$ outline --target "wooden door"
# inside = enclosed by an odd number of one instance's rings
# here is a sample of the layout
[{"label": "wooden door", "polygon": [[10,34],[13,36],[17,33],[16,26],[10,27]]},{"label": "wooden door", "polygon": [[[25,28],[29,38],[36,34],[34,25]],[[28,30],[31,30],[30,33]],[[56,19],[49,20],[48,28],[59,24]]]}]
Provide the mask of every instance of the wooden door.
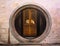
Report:
[{"label": "wooden door", "polygon": [[37,24],[37,11],[34,9],[25,9],[23,12],[23,36],[30,37],[38,35],[37,34],[37,29],[36,26],[37,28],[36,22]]}]

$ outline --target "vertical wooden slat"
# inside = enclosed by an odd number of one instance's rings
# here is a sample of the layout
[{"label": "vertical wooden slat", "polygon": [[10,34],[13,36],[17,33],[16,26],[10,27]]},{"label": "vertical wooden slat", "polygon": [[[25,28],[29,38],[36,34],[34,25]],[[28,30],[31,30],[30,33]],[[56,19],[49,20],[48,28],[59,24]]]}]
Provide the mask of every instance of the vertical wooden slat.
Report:
[{"label": "vertical wooden slat", "polygon": [[[23,11],[23,36],[30,36],[31,37],[31,36],[36,36],[37,34],[36,24],[37,22],[36,21],[37,21],[37,11],[35,9],[27,9]],[[35,19],[32,18],[32,14],[35,17]],[[29,23],[26,23],[26,20],[29,20]],[[28,16],[28,19],[26,19],[26,16]],[[33,20],[34,24],[32,23]],[[27,12],[27,11],[29,11]],[[26,14],[26,13],[28,13]]]}]

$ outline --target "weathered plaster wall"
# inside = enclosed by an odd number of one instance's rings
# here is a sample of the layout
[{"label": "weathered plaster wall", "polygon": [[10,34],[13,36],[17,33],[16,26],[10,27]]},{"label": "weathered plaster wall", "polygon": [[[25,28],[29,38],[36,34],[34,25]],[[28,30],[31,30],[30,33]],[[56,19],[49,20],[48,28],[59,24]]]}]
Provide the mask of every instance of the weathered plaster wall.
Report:
[{"label": "weathered plaster wall", "polygon": [[[49,34],[48,37],[47,37],[40,43],[60,43],[60,0],[0,0],[0,43],[4,43],[2,44],[7,43],[8,43],[8,33],[9,23],[9,19],[11,15],[17,7],[24,5],[22,4],[26,4],[30,3],[35,4],[35,3],[39,5],[43,5],[42,6],[46,8],[44,9],[47,9],[51,17],[52,22],[52,26]],[[13,37],[12,33],[10,39],[12,44],[20,43]]]}]

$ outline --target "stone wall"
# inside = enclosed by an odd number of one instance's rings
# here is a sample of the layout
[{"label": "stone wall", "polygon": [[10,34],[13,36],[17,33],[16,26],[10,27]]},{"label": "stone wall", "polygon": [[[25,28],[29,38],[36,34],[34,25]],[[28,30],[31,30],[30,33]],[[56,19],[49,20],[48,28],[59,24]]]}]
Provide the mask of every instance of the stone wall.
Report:
[{"label": "stone wall", "polygon": [[[9,19],[11,15],[15,10],[17,7],[22,6],[22,3],[23,5],[25,1],[26,3],[24,4],[29,4],[26,2],[32,3],[30,2],[34,3],[32,2],[40,3],[37,5],[41,5],[40,4],[45,7],[48,11],[51,17],[52,22],[52,26],[49,34],[41,43],[60,43],[60,1],[58,0],[52,0],[54,1],[50,0],[40,0],[42,1],[38,0],[32,0],[34,1],[29,0],[31,1],[26,0],[22,1],[24,0],[0,0],[0,43],[3,44],[7,44],[8,42],[8,35],[9,23]],[[16,40],[13,35],[12,35],[10,31],[10,40],[11,44],[18,44],[19,42],[18,40],[17,42],[17,38]]]}]

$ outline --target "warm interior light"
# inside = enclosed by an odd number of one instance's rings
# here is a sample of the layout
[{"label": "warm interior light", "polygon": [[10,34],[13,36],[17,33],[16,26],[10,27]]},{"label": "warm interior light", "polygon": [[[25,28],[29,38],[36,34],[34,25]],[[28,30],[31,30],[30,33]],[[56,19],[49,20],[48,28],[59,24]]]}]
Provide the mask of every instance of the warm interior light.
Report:
[{"label": "warm interior light", "polygon": [[[32,9],[27,9],[23,11],[23,35],[26,36],[36,36],[37,35],[36,24],[33,23],[35,23],[32,17],[32,16],[35,16],[33,14],[35,14],[36,17],[36,13],[37,13],[36,10]],[[34,11],[35,13],[31,12]],[[27,13],[27,14],[26,15],[26,13]],[[28,16],[28,17],[27,18],[27,16]],[[35,19],[36,21],[36,18]]]},{"label": "warm interior light", "polygon": [[[31,24],[35,24],[34,20],[31,20]],[[26,20],[26,23],[29,24],[29,20]]]},{"label": "warm interior light", "polygon": [[41,35],[44,31],[46,27],[46,21],[45,16],[43,12],[36,8],[36,9],[33,7],[27,7],[23,9],[17,13],[15,20],[15,26],[16,30],[18,33],[20,35],[25,38],[35,38]]}]

